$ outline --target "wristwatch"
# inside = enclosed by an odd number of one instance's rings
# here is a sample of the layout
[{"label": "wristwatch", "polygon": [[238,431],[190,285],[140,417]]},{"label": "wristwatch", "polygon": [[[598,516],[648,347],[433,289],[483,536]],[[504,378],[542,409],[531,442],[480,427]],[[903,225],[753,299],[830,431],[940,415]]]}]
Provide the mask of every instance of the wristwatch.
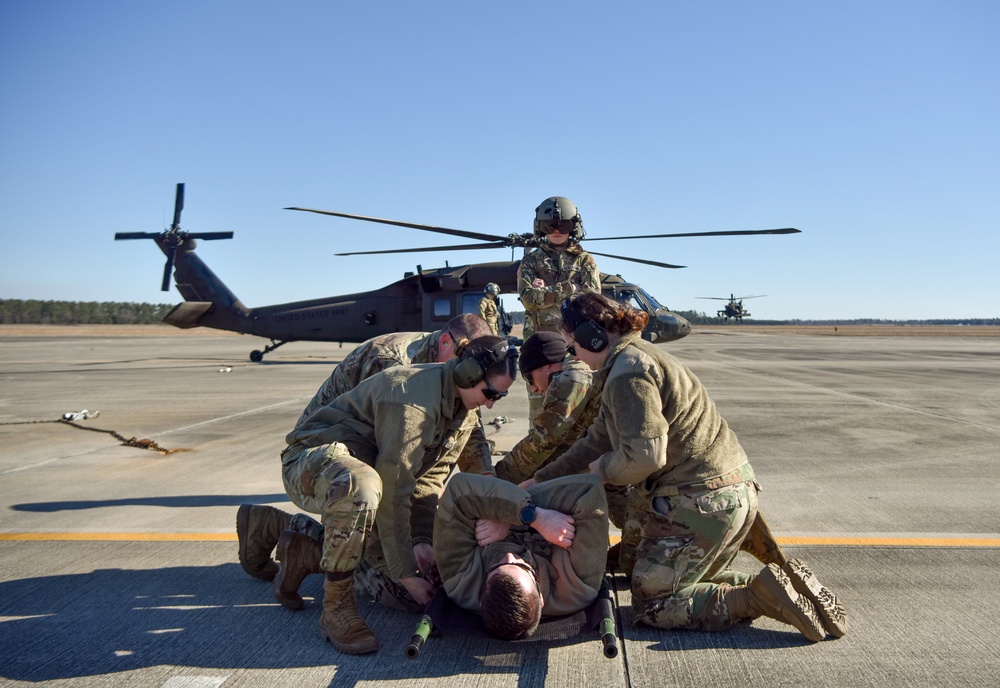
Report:
[{"label": "wristwatch", "polygon": [[536,519],[536,505],[529,502],[525,507],[523,507],[520,513],[520,520],[523,525],[530,525]]}]

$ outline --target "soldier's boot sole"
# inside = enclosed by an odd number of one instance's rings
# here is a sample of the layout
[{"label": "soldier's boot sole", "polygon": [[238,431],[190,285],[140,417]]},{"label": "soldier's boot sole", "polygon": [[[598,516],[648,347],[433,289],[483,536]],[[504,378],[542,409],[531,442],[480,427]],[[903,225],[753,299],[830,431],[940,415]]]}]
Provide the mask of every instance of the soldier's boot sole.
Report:
[{"label": "soldier's boot sole", "polygon": [[826,638],[826,631],[812,602],[797,592],[787,574],[775,564],[770,564],[762,570],[748,586],[767,609],[763,614],[791,625],[798,629],[806,638],[813,642],[818,642]]},{"label": "soldier's boot sole", "polygon": [[843,637],[849,630],[848,619],[846,611],[836,596],[827,588],[820,583],[813,572],[800,559],[790,559],[783,569],[789,577],[795,590],[813,603],[826,631],[832,636],[838,638]]},{"label": "soldier's boot sole", "polygon": [[[349,642],[343,642],[337,639],[321,622],[321,631],[326,641],[330,643],[337,650],[345,654],[358,655],[376,652],[380,646],[378,639],[367,625],[363,626],[371,635]],[[356,634],[359,629],[351,629]]]}]

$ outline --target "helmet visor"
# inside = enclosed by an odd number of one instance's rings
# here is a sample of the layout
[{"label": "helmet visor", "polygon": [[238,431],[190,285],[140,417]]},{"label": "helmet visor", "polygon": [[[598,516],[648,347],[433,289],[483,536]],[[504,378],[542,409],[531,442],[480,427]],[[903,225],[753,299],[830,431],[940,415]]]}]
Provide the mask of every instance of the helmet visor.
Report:
[{"label": "helmet visor", "polygon": [[555,233],[566,234],[571,234],[575,228],[575,224],[573,220],[561,220],[559,221],[549,221],[541,223],[541,230],[547,235]]}]

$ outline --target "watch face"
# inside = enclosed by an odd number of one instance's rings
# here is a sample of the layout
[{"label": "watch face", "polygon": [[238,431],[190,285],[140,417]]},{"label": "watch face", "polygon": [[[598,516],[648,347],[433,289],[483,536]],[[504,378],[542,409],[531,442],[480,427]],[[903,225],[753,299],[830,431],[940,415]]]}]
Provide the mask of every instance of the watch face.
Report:
[{"label": "watch face", "polygon": [[536,513],[536,508],[534,504],[529,504],[522,509],[520,514],[520,518],[523,524],[528,524],[532,523],[535,519]]}]

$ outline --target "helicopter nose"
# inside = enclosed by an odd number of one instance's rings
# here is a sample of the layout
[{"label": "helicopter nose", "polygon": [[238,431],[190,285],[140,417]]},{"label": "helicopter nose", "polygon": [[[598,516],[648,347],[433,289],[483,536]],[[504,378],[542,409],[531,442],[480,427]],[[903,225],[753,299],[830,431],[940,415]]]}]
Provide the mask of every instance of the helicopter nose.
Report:
[{"label": "helicopter nose", "polygon": [[691,329],[691,323],[684,318],[680,316],[676,316],[677,326],[677,338],[683,337],[690,333]]}]

